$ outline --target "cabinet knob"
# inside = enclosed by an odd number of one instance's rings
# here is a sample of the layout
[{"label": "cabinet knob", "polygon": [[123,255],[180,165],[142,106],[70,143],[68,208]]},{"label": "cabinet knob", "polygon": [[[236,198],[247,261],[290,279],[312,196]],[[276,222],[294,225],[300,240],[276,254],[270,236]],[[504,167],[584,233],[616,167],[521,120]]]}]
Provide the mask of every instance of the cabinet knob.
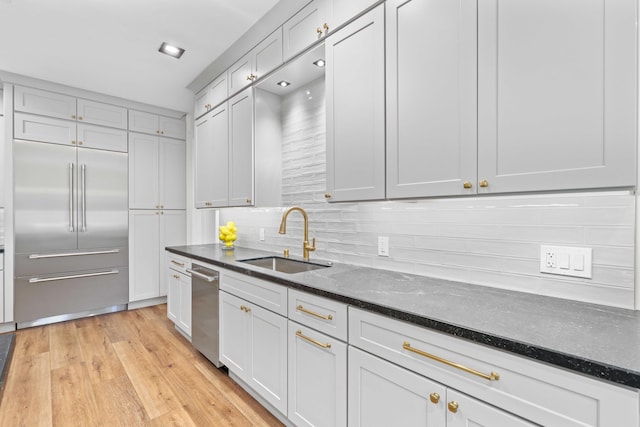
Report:
[{"label": "cabinet knob", "polygon": [[83,116],[78,116],[78,120],[82,120],[81,121],[83,120]]},{"label": "cabinet knob", "polygon": [[316,29],[318,35],[321,36],[323,33],[323,31],[321,27],[318,27],[317,30]]},{"label": "cabinet knob", "polygon": [[72,115],[72,117],[71,115],[72,119],[76,119],[76,115]]},{"label": "cabinet knob", "polygon": [[77,141],[73,140],[70,142],[75,145],[77,143],[75,142]]},{"label": "cabinet knob", "polygon": [[83,145],[83,142],[82,141],[78,141],[78,145]]},{"label": "cabinet knob", "polygon": [[331,194],[327,192],[327,193],[324,194],[324,197],[328,199],[329,198],[331,198]]},{"label": "cabinet knob", "polygon": [[467,181],[463,183],[463,187],[466,189],[468,189],[472,188],[472,183],[469,181]]},{"label": "cabinet knob", "polygon": [[246,203],[249,204],[253,203],[252,202],[252,199],[246,199]]},{"label": "cabinet knob", "polygon": [[487,180],[482,180],[479,182],[479,186],[485,188],[486,186],[487,188],[489,184]]},{"label": "cabinet knob", "polygon": [[431,393],[429,397],[431,402],[435,404],[439,403],[440,397],[440,396],[438,393],[434,392],[435,393]]},{"label": "cabinet knob", "polygon": [[456,401],[452,401],[448,403],[448,410],[453,413],[455,413],[458,411],[459,405]]},{"label": "cabinet knob", "polygon": [[164,135],[164,131],[160,131],[160,134],[163,135]]},{"label": "cabinet knob", "polygon": [[328,33],[329,28],[328,24],[325,22],[323,25],[323,27],[326,33],[327,31]]},{"label": "cabinet knob", "polygon": [[155,131],[157,132],[155,133],[160,134],[160,131],[158,130]]}]

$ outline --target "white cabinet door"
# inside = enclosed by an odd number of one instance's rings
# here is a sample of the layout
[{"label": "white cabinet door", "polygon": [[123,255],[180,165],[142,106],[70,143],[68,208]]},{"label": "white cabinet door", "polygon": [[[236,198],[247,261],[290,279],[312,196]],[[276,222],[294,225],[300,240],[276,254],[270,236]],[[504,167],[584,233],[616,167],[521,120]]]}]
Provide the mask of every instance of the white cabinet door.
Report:
[{"label": "white cabinet door", "polygon": [[291,321],[288,321],[288,417],[296,426],[338,427],[347,425],[347,345],[338,340]]},{"label": "white cabinet door", "polygon": [[466,427],[470,426],[479,427],[532,427],[538,425],[526,421],[518,417],[470,397],[464,394],[448,388],[446,397],[447,403],[447,427]]},{"label": "white cabinet door", "polygon": [[131,131],[144,133],[157,135],[159,134],[158,119],[157,115],[145,112],[134,110],[129,110],[128,121],[129,119],[129,130]]},{"label": "white cabinet door", "polygon": [[77,123],[77,144],[86,147],[112,151],[127,152],[128,150],[128,134],[126,130],[112,128],[83,123]]},{"label": "white cabinet door", "polygon": [[248,53],[231,66],[228,71],[229,75],[229,94],[232,95],[238,92],[248,85],[253,81],[252,74],[251,53]]},{"label": "white cabinet door", "polygon": [[327,22],[329,27],[329,31],[333,31],[344,24],[350,19],[353,18],[363,11],[377,2],[377,0],[326,0],[327,6]]},{"label": "white cabinet door", "polygon": [[326,0],[314,0],[309,3],[295,15],[285,22],[282,27],[283,33],[283,53],[285,62],[320,39],[326,34],[324,28],[326,12],[324,8]]},{"label": "white cabinet door", "polygon": [[159,170],[160,174],[159,179],[159,203],[162,209],[186,209],[186,146],[184,141],[164,138],[160,137],[159,142],[160,153],[159,158]]},{"label": "white cabinet door", "polygon": [[180,298],[179,304],[178,317],[176,325],[191,338],[192,312],[191,277],[181,274],[180,275],[180,288],[179,292]]},{"label": "white cabinet door", "polygon": [[256,79],[262,77],[279,66],[283,63],[282,27],[280,27],[255,47],[251,52],[251,60],[253,73]]},{"label": "white cabinet door", "polygon": [[246,338],[246,331],[248,323],[248,316],[245,310],[247,303],[243,300],[221,290],[219,302],[220,336],[220,361],[231,371],[239,377],[243,379],[247,379],[247,355],[249,342]]},{"label": "white cabinet door", "polygon": [[179,119],[168,117],[162,116],[158,116],[158,128],[161,136],[184,140],[186,137],[186,124],[184,119]]},{"label": "white cabinet door", "polygon": [[384,9],[381,5],[337,32],[327,39],[326,44],[327,70],[326,69],[327,187],[329,201],[347,201],[383,199],[385,195],[385,105],[384,48]]},{"label": "white cabinet door", "polygon": [[89,100],[83,99],[77,99],[77,120],[82,122],[126,130],[128,121],[126,108]]},{"label": "white cabinet door", "polygon": [[159,245],[159,232],[160,216],[158,211],[152,210],[130,210],[129,216],[129,301],[135,301],[153,298],[159,296],[160,270]]},{"label": "white cabinet door", "polygon": [[483,186],[478,192],[500,192],[635,186],[637,97],[633,89],[637,84],[637,0],[587,0],[577,3],[571,0],[523,0],[519,1],[489,0],[478,3],[478,177]]},{"label": "white cabinet door", "polygon": [[258,394],[283,414],[287,414],[287,319],[270,311],[253,304],[245,302],[247,309],[246,314],[248,321],[245,336],[248,342],[247,359],[248,374],[246,381]]},{"label": "white cabinet door", "polygon": [[76,120],[76,98],[69,96],[42,90],[19,86],[15,86],[14,91],[14,110],[18,111],[70,120]]},{"label": "white cabinet door", "polygon": [[[5,156],[5,145],[4,141],[5,137],[5,117],[2,115],[0,115],[0,166],[4,172],[6,170],[4,162]],[[4,198],[4,177],[5,173],[0,173],[0,208],[5,207]],[[0,102],[2,102],[2,91],[0,91]]]},{"label": "white cabinet door", "polygon": [[194,95],[194,116],[196,119],[210,111],[211,108],[209,100],[209,85]]},{"label": "white cabinet door", "polygon": [[253,91],[251,87],[229,100],[229,181],[229,206],[245,206],[253,204],[253,190],[254,186],[253,175],[254,168],[253,149]]},{"label": "white cabinet door", "polygon": [[348,425],[354,427],[385,427],[392,426],[415,427],[444,427],[446,423],[446,397],[447,389],[442,385],[349,345],[348,364]]},{"label": "white cabinet door", "polygon": [[476,193],[477,133],[477,79],[476,0],[464,0],[457,2],[445,0],[388,0],[387,5],[387,95],[386,99],[387,111],[387,198],[398,198],[471,194]]},{"label": "white cabinet door", "polygon": [[129,133],[130,140],[128,160],[129,164],[129,209],[154,209],[159,208],[158,198],[159,192],[159,147],[158,138],[155,136],[133,133]]},{"label": "white cabinet door", "polygon": [[[169,246],[176,246],[186,244],[186,210],[162,210],[160,215],[159,244],[159,263],[162,267],[167,264],[165,247]],[[166,279],[167,275],[160,275],[161,279],[159,286],[159,296],[163,296],[167,294],[168,285]]]},{"label": "white cabinet door", "polygon": [[[220,121],[225,124],[224,129],[227,129],[226,122],[227,118],[226,113],[226,108],[222,108],[197,120],[195,124],[195,143],[193,160],[194,166],[195,208],[212,207],[214,180],[217,168],[222,162],[215,158],[213,131],[215,125],[214,120],[218,119],[218,125],[220,125]],[[225,161],[223,166],[226,172],[228,166]]]},{"label": "white cabinet door", "polygon": [[195,96],[194,109],[194,116],[197,118],[210,111],[228,98],[228,72],[226,71]]},{"label": "white cabinet door", "polygon": [[168,286],[167,299],[167,316],[174,324],[178,324],[178,319],[180,307],[180,278],[181,274],[174,270],[167,267],[167,273],[165,274]]},{"label": "white cabinet door", "polygon": [[45,142],[64,145],[76,145],[76,122],[72,121],[15,112],[14,115],[14,138],[18,139],[41,142]]}]

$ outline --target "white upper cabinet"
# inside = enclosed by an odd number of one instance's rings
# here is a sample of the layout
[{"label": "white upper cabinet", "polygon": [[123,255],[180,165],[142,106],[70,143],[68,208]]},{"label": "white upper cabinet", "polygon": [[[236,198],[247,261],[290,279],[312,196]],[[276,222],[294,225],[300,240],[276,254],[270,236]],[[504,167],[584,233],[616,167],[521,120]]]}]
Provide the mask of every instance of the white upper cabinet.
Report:
[{"label": "white upper cabinet", "polygon": [[159,135],[172,138],[181,139],[185,139],[186,126],[184,119],[179,119],[157,115],[150,113],[133,110],[129,110],[129,130],[131,131]]},{"label": "white upper cabinet", "polygon": [[126,130],[105,127],[82,123],[78,123],[76,127],[77,135],[77,145],[92,148],[124,152],[128,152],[128,135]]},{"label": "white upper cabinet", "polygon": [[229,206],[247,206],[253,204],[254,172],[254,161],[253,157],[254,151],[253,126],[253,93],[251,87],[229,101],[229,197]]},{"label": "white upper cabinet", "polygon": [[259,78],[283,64],[282,32],[282,27],[271,34],[255,47],[247,54],[237,61],[228,69],[229,79],[229,94],[232,95],[238,92]]},{"label": "white upper cabinet", "polygon": [[476,134],[477,130],[476,106],[477,102],[476,17],[476,0],[451,1],[447,0],[388,0],[386,4],[387,18],[386,61],[387,81],[387,198],[400,198],[466,194],[475,193],[477,150]]},{"label": "white upper cabinet", "polygon": [[19,86],[15,86],[14,93],[14,110],[21,112],[87,123],[127,130],[127,108],[60,94],[43,90]]},{"label": "white upper cabinet", "polygon": [[228,103],[224,103],[196,122],[195,134],[194,163],[195,208],[203,208],[224,206],[228,204],[229,159],[228,126]]},{"label": "white upper cabinet", "polygon": [[233,64],[228,70],[229,78],[229,94],[232,95],[243,89],[253,81],[252,75],[251,53],[248,53]]},{"label": "white upper cabinet", "polygon": [[282,29],[281,27],[266,38],[251,51],[252,68],[254,77],[253,80],[260,78],[280,66],[283,62],[283,52]]},{"label": "white upper cabinet", "polygon": [[210,111],[218,105],[225,101],[228,97],[229,92],[228,81],[228,72],[226,71],[205,88],[195,95],[194,112],[194,117],[197,118]]},{"label": "white upper cabinet", "polygon": [[325,0],[327,13],[327,25],[331,31],[336,29],[344,24],[349,20],[373,5],[379,1],[377,0]]},{"label": "white upper cabinet", "polygon": [[127,109],[122,107],[112,105],[83,99],[77,99],[77,120],[93,124],[127,130]]},{"label": "white upper cabinet", "polygon": [[326,0],[313,0],[295,15],[285,22],[282,27],[283,35],[283,53],[285,61],[301,52],[309,46],[325,36],[329,29],[326,19]]},{"label": "white upper cabinet", "polygon": [[330,201],[343,201],[384,199],[385,195],[385,140],[384,9],[381,5],[351,23],[326,40],[326,90],[327,196]]},{"label": "white upper cabinet", "polygon": [[76,120],[76,98],[74,97],[51,92],[37,89],[19,86],[15,86],[14,91],[14,110],[17,111],[71,120]]},{"label": "white upper cabinet", "polygon": [[637,94],[634,89],[637,85],[637,2],[633,0],[522,0],[518,1],[489,0],[478,3],[478,165],[479,192],[500,192],[635,186]]}]

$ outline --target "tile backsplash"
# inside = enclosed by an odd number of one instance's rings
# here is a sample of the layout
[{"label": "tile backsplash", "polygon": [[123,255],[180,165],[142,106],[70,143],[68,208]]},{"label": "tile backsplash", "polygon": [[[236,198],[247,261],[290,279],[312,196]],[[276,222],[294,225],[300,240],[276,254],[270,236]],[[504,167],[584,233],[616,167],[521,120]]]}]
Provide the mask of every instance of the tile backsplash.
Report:
[{"label": "tile backsplash", "polygon": [[[297,204],[308,211],[310,237],[317,237],[317,251],[310,257],[446,279],[627,308],[634,308],[634,292],[635,196],[628,191],[469,197],[351,203],[328,203],[325,199],[325,139],[324,86],[321,79],[283,98],[283,171],[282,194],[284,207],[262,208],[233,208],[220,210],[220,222],[235,221],[238,227],[238,245],[278,252],[290,247],[292,254],[302,255],[302,217],[294,212],[289,216],[286,235],[278,235],[278,227],[285,208]],[[586,279],[547,275],[539,272],[540,244],[593,247],[593,279]],[[377,236],[389,236],[390,257],[377,256]],[[265,241],[259,241],[260,228],[265,229]]]}]

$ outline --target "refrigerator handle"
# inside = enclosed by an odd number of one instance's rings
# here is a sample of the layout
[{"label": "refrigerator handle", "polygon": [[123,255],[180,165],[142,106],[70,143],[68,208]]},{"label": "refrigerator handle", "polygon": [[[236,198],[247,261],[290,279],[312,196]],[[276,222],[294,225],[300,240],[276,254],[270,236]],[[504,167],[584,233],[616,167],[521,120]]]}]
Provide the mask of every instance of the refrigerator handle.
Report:
[{"label": "refrigerator handle", "polygon": [[69,167],[69,232],[75,232],[74,223],[74,194],[73,187],[74,164],[70,162]]},{"label": "refrigerator handle", "polygon": [[82,219],[81,232],[87,232],[86,215],[86,166],[84,163],[81,167],[81,213]]}]

